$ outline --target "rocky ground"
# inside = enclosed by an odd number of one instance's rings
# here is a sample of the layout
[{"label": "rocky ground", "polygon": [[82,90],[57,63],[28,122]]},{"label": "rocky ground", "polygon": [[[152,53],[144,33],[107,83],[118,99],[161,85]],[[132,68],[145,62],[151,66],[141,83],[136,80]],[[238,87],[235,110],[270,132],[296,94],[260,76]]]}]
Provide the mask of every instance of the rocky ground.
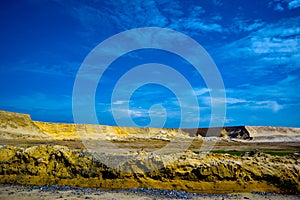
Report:
[{"label": "rocky ground", "polygon": [[88,150],[70,149],[68,147],[56,145],[38,145],[26,148],[11,146],[2,146],[0,149],[0,183],[7,184],[38,185],[53,185],[109,189],[142,188],[153,188],[175,190],[181,190],[190,192],[207,193],[248,192],[256,191],[261,192],[273,192],[291,194],[298,194],[300,190],[299,178],[300,172],[300,156],[297,154],[286,156],[274,156],[258,152],[250,152],[240,156],[236,156],[227,154],[199,154],[189,151],[177,157],[174,155],[158,155],[143,151],[133,152],[129,154],[108,155],[91,153]]},{"label": "rocky ground", "polygon": [[208,129],[189,129],[183,130],[169,129],[114,127],[95,125],[62,124],[32,121],[29,115],[19,114],[0,111],[0,185],[0,199],[61,199],[184,199],[188,198],[195,199],[297,199],[300,192],[300,155],[299,128],[265,127],[235,127],[215,128],[210,130],[211,137],[207,137]]},{"label": "rocky ground", "polygon": [[228,199],[233,200],[244,199],[267,200],[295,200],[300,199],[300,196],[294,195],[289,195],[270,193],[254,192],[250,193],[230,194],[204,194],[190,193],[172,190],[142,189],[131,189],[111,191],[106,191],[97,189],[85,188],[74,188],[66,186],[61,187],[55,186],[34,186],[4,185],[0,185],[0,199],[20,199],[29,200],[52,199],[77,200],[85,199],[104,200],[154,200],[179,199],[206,200],[224,200]]}]

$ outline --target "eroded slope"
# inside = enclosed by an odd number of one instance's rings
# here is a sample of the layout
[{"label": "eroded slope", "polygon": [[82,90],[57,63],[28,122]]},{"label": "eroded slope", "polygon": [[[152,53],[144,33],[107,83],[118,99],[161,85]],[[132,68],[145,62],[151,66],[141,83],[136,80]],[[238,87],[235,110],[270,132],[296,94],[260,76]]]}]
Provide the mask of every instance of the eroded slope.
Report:
[{"label": "eroded slope", "polygon": [[80,124],[73,124],[55,123],[32,121],[29,115],[4,111],[0,111],[0,133],[1,139],[16,139],[39,140],[113,140],[118,141],[136,139],[147,139],[170,140],[174,137],[186,138],[198,136],[196,138],[211,136],[231,139],[252,140],[256,142],[272,141],[273,142],[300,142],[300,128],[271,127],[257,126],[242,126],[218,128],[210,128],[210,134],[208,135],[208,128],[188,129],[183,129],[149,128],[118,127],[102,125]]},{"label": "eroded slope", "polygon": [[[170,164],[164,165],[171,156],[163,156],[145,152],[135,152],[122,156],[126,158],[134,156],[134,160],[130,159],[117,169],[110,168],[97,159],[93,154],[83,150],[72,150],[63,146],[40,145],[27,148],[22,148],[10,146],[5,146],[0,148],[0,183],[6,183],[32,185],[66,185],[78,187],[95,187],[105,189],[136,188],[135,187],[172,189],[199,192],[208,192],[212,193],[221,192],[250,192],[254,191],[295,193],[299,193],[300,189],[300,159],[299,155],[278,157],[260,153],[250,154],[240,157],[228,155],[216,154],[209,154],[200,156],[191,152],[187,152]],[[163,166],[152,171],[153,166]]]}]

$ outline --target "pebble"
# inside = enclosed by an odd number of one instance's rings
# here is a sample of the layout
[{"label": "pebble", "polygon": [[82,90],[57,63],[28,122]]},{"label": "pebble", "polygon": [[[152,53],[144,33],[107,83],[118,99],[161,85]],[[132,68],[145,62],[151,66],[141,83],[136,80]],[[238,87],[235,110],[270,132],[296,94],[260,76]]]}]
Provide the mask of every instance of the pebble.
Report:
[{"label": "pebble", "polygon": [[[75,188],[68,186],[24,186],[8,185],[4,185],[0,184],[0,186],[9,186],[13,188],[16,187],[18,191],[27,191],[38,190],[42,194],[45,192],[49,192],[54,193],[59,195],[59,198],[66,198],[58,194],[63,191],[69,191],[73,195],[78,195],[78,197],[83,198],[82,195],[85,195],[84,199],[91,199],[91,196],[86,195],[100,195],[106,192],[116,193],[133,194],[142,194],[146,196],[150,197],[154,200],[158,197],[161,197],[173,199],[192,199],[195,197],[205,197],[209,199],[230,199],[233,197],[240,198],[238,194],[237,195],[229,194],[200,194],[174,190],[167,190],[148,188],[138,188],[132,189],[132,188],[121,190],[102,191],[101,189],[89,188]],[[256,194],[261,196],[270,197],[278,195],[274,193],[258,192],[252,192],[252,194]],[[13,195],[15,192],[7,190],[9,195]],[[247,196],[242,199],[249,199]]]}]

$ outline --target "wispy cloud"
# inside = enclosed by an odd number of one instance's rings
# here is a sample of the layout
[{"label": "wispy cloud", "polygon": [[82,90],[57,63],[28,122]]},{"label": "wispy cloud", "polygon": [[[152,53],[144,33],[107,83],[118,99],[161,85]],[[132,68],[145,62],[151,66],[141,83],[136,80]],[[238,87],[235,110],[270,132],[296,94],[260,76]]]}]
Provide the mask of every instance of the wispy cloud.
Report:
[{"label": "wispy cloud", "polygon": [[[37,55],[33,58],[28,54],[26,60],[24,55],[22,62],[15,62],[15,66],[9,72],[14,73],[39,75],[50,78],[46,84],[36,88],[37,92],[29,92],[25,95],[17,94],[9,98],[3,94],[0,100],[0,105],[27,110],[31,109],[41,113],[49,112],[63,114],[63,110],[71,109],[72,100],[67,96],[59,95],[70,90],[80,64],[74,55],[80,54],[84,57],[90,50],[100,42],[117,33],[134,28],[155,26],[173,29],[191,36],[206,47],[218,65],[227,87],[227,99],[210,99],[210,89],[203,87],[183,66],[187,65],[174,61],[167,56],[161,56],[166,60],[172,60],[172,64],[184,71],[186,79],[190,81],[200,105],[192,104],[188,101],[181,103],[175,96],[189,97],[192,92],[186,90],[178,79],[173,79],[171,74],[160,76],[162,80],[177,88],[180,94],[170,94],[164,91],[151,87],[146,90],[140,88],[134,92],[133,98],[128,99],[128,94],[133,83],[132,79],[125,81],[119,89],[119,94],[113,102],[109,102],[108,98],[115,82],[124,70],[120,68],[129,63],[122,61],[106,71],[108,76],[101,78],[99,85],[103,83],[103,88],[97,87],[105,97],[96,104],[98,115],[104,118],[108,117],[111,123],[111,106],[116,106],[118,115],[114,117],[122,119],[130,116],[138,120],[147,120],[150,115],[162,120],[166,113],[168,118],[174,121],[179,120],[181,116],[181,108],[187,112],[188,118],[183,120],[198,121],[199,117],[194,110],[201,109],[201,119],[211,120],[211,100],[218,104],[226,103],[228,110],[237,114],[226,119],[228,123],[245,119],[245,115],[260,113],[274,115],[279,115],[288,109],[296,110],[300,108],[299,88],[300,82],[299,70],[300,50],[300,39],[299,16],[293,17],[300,6],[300,0],[270,0],[264,3],[260,3],[256,11],[249,9],[251,2],[242,2],[236,3],[237,7],[232,9],[228,2],[218,0],[198,2],[194,1],[189,2],[176,0],[172,1],[142,0],[129,1],[123,0],[63,1],[53,0],[54,8],[59,10],[66,17],[60,25],[70,24],[70,29],[74,28],[74,44],[70,45],[80,53],[69,56],[73,53],[55,52],[42,58]],[[119,56],[123,45],[129,41],[122,40],[117,42],[113,47],[103,52],[104,59],[113,56]],[[91,62],[85,78],[95,77],[104,72],[104,69]],[[151,43],[153,37],[137,33],[132,40],[140,44]],[[151,72],[134,74],[134,77],[151,77],[158,78],[160,73],[157,69],[156,74]],[[178,48],[183,49],[189,56],[194,48],[180,47],[180,38],[176,38],[174,45]],[[51,85],[51,81],[60,79],[67,82],[69,88],[60,86],[60,82]],[[129,55],[140,62],[145,61],[140,58],[138,53]],[[159,38],[175,38],[171,34],[158,35]],[[155,104],[161,104],[165,109],[151,109]],[[54,36],[61,44],[68,45],[62,38]],[[43,87],[49,87],[49,95],[42,92]],[[222,116],[212,116],[216,120],[220,120]],[[86,98],[88,94],[83,94],[82,99]],[[46,48],[48,52],[56,50]],[[123,108],[128,103],[130,108]],[[59,36],[64,29],[57,32]],[[82,100],[82,107],[86,106]],[[75,60],[70,63],[68,59]],[[266,13],[260,13],[265,9]],[[52,38],[51,32],[48,37]],[[59,88],[59,92],[54,89]]]},{"label": "wispy cloud", "polygon": [[205,104],[210,106],[211,101],[213,100],[218,104],[226,104],[228,109],[231,109],[235,108],[235,109],[243,107],[246,108],[254,110],[261,109],[269,109],[273,111],[274,112],[276,112],[283,108],[284,107],[274,100],[270,100],[260,101],[250,100],[239,98],[234,98],[230,97],[225,99],[213,99],[210,97],[203,97],[199,99]]},{"label": "wispy cloud", "polygon": [[280,3],[277,3],[274,8],[274,10],[279,11],[283,11],[284,9]]},{"label": "wispy cloud", "polygon": [[12,64],[11,68],[12,70],[23,71],[31,72],[39,74],[44,74],[56,76],[67,76],[71,77],[75,75],[77,71],[80,66],[80,63],[74,62],[65,62],[58,64],[53,64],[49,63],[47,64],[40,62],[33,62],[25,60],[20,60],[22,61],[17,61],[16,63]]},{"label": "wispy cloud", "polygon": [[174,24],[170,26],[173,28],[174,28],[185,31],[189,31],[189,35],[194,35],[198,32],[196,31],[207,32],[222,32],[223,30],[222,26],[220,24],[214,23],[207,23],[202,20],[198,19],[190,18],[186,18],[178,21],[178,24]]},{"label": "wispy cloud", "polygon": [[262,27],[266,25],[266,23],[258,19],[254,20],[252,20],[246,19],[242,17],[237,17],[232,20],[233,22],[231,26],[227,27],[226,28],[226,32],[229,33],[236,33],[247,32],[251,32],[257,30]]},{"label": "wispy cloud", "polygon": [[[102,2],[102,4],[86,4],[67,2],[69,3],[57,1],[62,5],[68,7],[72,7],[70,14],[89,30],[96,33],[102,30],[100,29],[107,28],[106,32],[122,31],[140,27],[149,27],[154,26],[174,29],[190,35],[194,35],[201,34],[196,31],[205,32],[222,32],[223,30],[222,25],[217,23],[217,18],[211,17],[211,19],[207,19],[202,17],[206,12],[204,8],[200,6],[191,6],[187,8],[186,5],[179,1],[175,0],[171,2],[166,1],[162,2],[151,0],[146,1],[142,0],[132,1],[125,1],[121,0],[119,1],[110,1]],[[220,5],[219,1],[216,1],[216,5]]]},{"label": "wispy cloud", "polygon": [[207,94],[210,90],[208,88],[195,88],[195,90],[194,91],[197,96],[202,96],[200,95]]},{"label": "wispy cloud", "polygon": [[[242,70],[248,73],[252,73],[250,78],[253,77],[257,78],[266,76],[270,76],[273,72],[275,67],[277,70],[279,65],[281,72],[289,73],[299,68],[300,46],[300,28],[296,25],[300,18],[296,17],[282,20],[276,23],[266,25],[252,32],[244,38],[230,43],[214,51],[216,51],[215,57],[221,61],[225,65],[229,64],[232,70]],[[238,61],[242,67],[236,64]]]},{"label": "wispy cloud", "polygon": [[127,101],[118,100],[114,102],[112,102],[112,104],[119,105],[124,104],[129,102]]},{"label": "wispy cloud", "polygon": [[255,107],[254,105],[253,108],[259,108],[257,109],[265,108],[270,109],[274,112],[277,112],[283,108],[283,106],[279,104],[277,103],[279,102],[273,101],[259,101],[254,103],[256,103]]},{"label": "wispy cloud", "polygon": [[276,11],[283,12],[281,11],[288,10],[292,10],[300,7],[300,0],[273,0],[268,3],[268,6],[272,8]]},{"label": "wispy cloud", "polygon": [[[260,86],[256,85],[246,85],[241,87],[233,88],[227,88],[227,94],[229,97],[227,102],[229,107],[227,108],[234,108],[243,107],[255,110],[260,109],[264,109],[264,108],[272,110],[273,112],[277,112],[285,108],[290,108],[295,106],[299,106],[300,97],[297,95],[300,91],[300,90],[290,86],[293,85],[298,85],[300,82],[299,76],[289,76],[279,81],[278,80],[276,84]],[[244,98],[238,98],[242,96]]]},{"label": "wispy cloud", "polygon": [[273,9],[273,10],[281,12],[285,10],[285,8],[283,6],[283,2],[280,1],[282,0],[274,0],[272,2],[271,0],[268,4],[268,7]]},{"label": "wispy cloud", "polygon": [[299,7],[300,7],[300,0],[293,0],[288,3],[288,7],[290,10],[295,9]]}]

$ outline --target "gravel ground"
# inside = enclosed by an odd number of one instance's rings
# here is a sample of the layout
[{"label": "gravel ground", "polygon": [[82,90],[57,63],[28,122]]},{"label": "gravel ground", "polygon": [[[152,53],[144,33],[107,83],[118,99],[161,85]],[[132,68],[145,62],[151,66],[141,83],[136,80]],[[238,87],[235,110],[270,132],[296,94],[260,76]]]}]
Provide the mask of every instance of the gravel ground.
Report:
[{"label": "gravel ground", "polygon": [[261,199],[265,200],[270,199],[283,200],[287,199],[293,200],[300,199],[300,196],[292,195],[282,195],[270,193],[261,193],[257,192],[241,194],[197,194],[171,190],[143,189],[130,189],[114,191],[105,191],[97,189],[87,188],[74,188],[65,186],[61,187],[53,186],[28,186],[6,185],[0,185],[0,200],[13,199],[31,200],[44,199],[52,199],[75,200],[84,199],[107,200],[120,200],[124,199],[137,200],[144,200],[187,199],[199,200],[208,199],[214,199],[218,200],[229,199]]}]

